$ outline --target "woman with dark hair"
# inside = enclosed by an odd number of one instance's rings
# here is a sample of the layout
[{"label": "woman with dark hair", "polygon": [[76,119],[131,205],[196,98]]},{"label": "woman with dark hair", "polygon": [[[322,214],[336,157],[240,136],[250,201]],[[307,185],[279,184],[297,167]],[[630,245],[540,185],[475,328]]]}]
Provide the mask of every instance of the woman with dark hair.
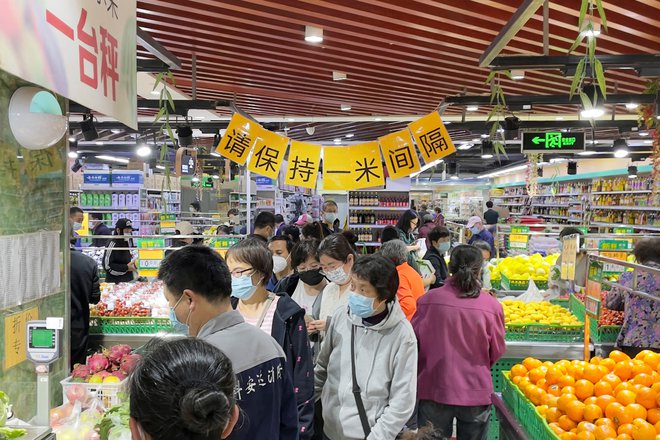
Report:
[{"label": "woman with dark hair", "polygon": [[[621,289],[615,286],[607,295],[604,304],[608,309],[624,311],[624,322],[615,344],[630,356],[634,358],[641,350],[648,349],[657,351],[660,347],[660,299],[653,300]],[[660,276],[647,272],[637,271],[637,285],[634,289],[635,272],[625,272],[621,274],[617,282],[623,286],[660,298]],[[660,270],[660,238],[650,238],[639,241],[632,250],[638,264]]]},{"label": "woman with dark hair", "polygon": [[314,223],[309,223],[303,226],[301,230],[302,239],[315,239],[322,240],[324,237],[322,224],[318,222],[312,222]]},{"label": "woman with dark hair", "polygon": [[133,258],[131,251],[127,248],[133,247],[133,242],[131,238],[126,238],[132,236],[133,229],[131,220],[125,218],[121,218],[116,222],[113,234],[118,238],[111,240],[105,251],[103,259],[103,267],[106,272],[105,282],[110,283],[123,283],[133,281],[137,276],[137,260]]},{"label": "woman with dark hair", "polygon": [[318,250],[320,242],[315,239],[301,241],[295,246],[291,254],[291,264],[297,275],[298,281],[292,295],[292,299],[301,307],[305,310],[305,319],[309,327],[310,322],[319,318],[322,293],[328,282],[321,272],[321,266],[318,257]]},{"label": "woman with dark hair", "polygon": [[397,232],[400,234],[398,238],[404,242],[408,247],[408,261],[409,265],[419,272],[419,268],[416,259],[416,252],[421,248],[416,242],[414,234],[415,231],[419,225],[420,220],[416,212],[412,210],[405,210],[401,216],[396,226]]},{"label": "woman with dark hair", "polygon": [[431,422],[441,438],[452,438],[453,419],[457,419],[458,440],[479,440],[487,437],[492,389],[491,367],[505,353],[504,326],[504,313],[500,302],[481,289],[481,274],[483,258],[479,249],[466,245],[460,245],[452,250],[449,266],[450,276],[442,287],[431,290],[418,300],[416,313],[411,322],[418,338],[419,354],[418,377],[419,425],[423,426]]},{"label": "woman with dark hair", "polygon": [[431,246],[424,255],[424,259],[430,261],[435,270],[435,280],[430,287],[432,289],[437,288],[442,286],[448,274],[448,269],[445,259],[445,255],[449,250],[451,246],[451,234],[447,227],[439,226],[430,231],[428,236]]},{"label": "woman with dark hair", "polygon": [[398,276],[393,263],[378,255],[367,255],[359,258],[352,268],[351,290],[348,301],[348,308],[341,307],[335,312],[327,330],[326,338],[322,344],[315,370],[315,398],[321,397],[323,412],[325,438],[333,440],[394,439],[399,435],[412,415],[415,404],[417,346],[412,328],[396,302]]},{"label": "woman with dark hair", "polygon": [[155,340],[147,346],[147,353],[135,368],[129,378],[130,414],[130,428],[133,439],[143,439],[176,440],[180,439],[199,440],[215,440],[228,438],[238,420],[239,412],[235,396],[236,381],[231,362],[222,351],[200,339],[186,338],[166,342]]},{"label": "woman with dark hair", "polygon": [[299,435],[301,439],[310,439],[312,434],[314,404],[312,399],[313,393],[313,369],[312,358],[305,321],[305,311],[286,294],[275,294],[267,290],[266,286],[273,271],[273,259],[271,253],[260,239],[246,239],[237,243],[227,251],[226,261],[232,276],[232,305],[243,317],[247,323],[254,325],[273,337],[286,353],[286,367],[292,380],[298,406]]},{"label": "woman with dark hair", "polygon": [[318,320],[310,322],[309,329],[323,332],[327,329],[328,322],[337,309],[342,308],[348,303],[348,294],[350,289],[351,271],[357,255],[346,238],[340,234],[331,234],[323,240],[320,244],[318,252],[318,256],[323,274],[330,282],[326,287],[322,298]]},{"label": "woman with dark hair", "polygon": [[354,232],[350,230],[347,230],[340,233],[348,240],[348,241],[355,252],[357,253],[357,248],[356,244],[358,241],[358,237]]},{"label": "woman with dark hair", "polygon": [[399,234],[397,229],[393,226],[386,226],[383,230],[381,234],[381,240],[380,238],[381,244],[382,244],[395,239],[399,239]]},{"label": "woman with dark hair", "polygon": [[486,290],[491,290],[492,288],[490,276],[490,272],[488,269],[488,263],[492,257],[491,253],[492,249],[488,243],[482,240],[477,240],[472,243],[472,246],[476,247],[482,254],[483,259],[482,268],[482,287]]},{"label": "woman with dark hair", "polygon": [[299,242],[300,238],[301,232],[299,228],[293,225],[288,225],[284,227],[282,231],[282,235],[286,237],[290,240],[295,244]]}]

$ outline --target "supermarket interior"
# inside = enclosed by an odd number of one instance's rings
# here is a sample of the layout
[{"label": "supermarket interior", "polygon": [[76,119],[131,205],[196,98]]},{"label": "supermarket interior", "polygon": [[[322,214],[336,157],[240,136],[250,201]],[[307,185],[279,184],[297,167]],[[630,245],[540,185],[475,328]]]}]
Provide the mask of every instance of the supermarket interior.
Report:
[{"label": "supermarket interior", "polygon": [[0,440],[284,439],[319,440],[453,439],[467,440],[660,440],[660,2],[656,0],[388,0],[122,0],[47,2],[16,0],[4,5],[0,29],[0,238],[0,257]]}]

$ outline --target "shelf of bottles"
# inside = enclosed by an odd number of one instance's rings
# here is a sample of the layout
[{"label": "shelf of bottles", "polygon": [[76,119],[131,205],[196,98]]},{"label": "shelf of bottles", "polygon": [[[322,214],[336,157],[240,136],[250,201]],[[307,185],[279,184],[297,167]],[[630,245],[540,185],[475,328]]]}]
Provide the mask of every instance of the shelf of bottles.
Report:
[{"label": "shelf of bottles", "polygon": [[522,207],[526,206],[528,202],[528,196],[525,187],[510,187],[503,189],[498,189],[491,191],[490,200],[492,200],[496,206],[502,206],[507,208],[511,211],[511,215],[522,215]]},{"label": "shelf of bottles", "polygon": [[176,191],[151,189],[140,189],[140,213],[141,235],[154,235],[160,233],[160,214],[165,213],[179,215],[181,212],[181,195],[180,191]]},{"label": "shelf of bottles", "polygon": [[379,191],[349,191],[349,224],[351,228],[358,236],[358,243],[363,246],[372,247],[378,246],[383,228],[389,225],[395,226],[402,212],[409,208],[410,204],[410,199],[409,192],[405,191]]}]

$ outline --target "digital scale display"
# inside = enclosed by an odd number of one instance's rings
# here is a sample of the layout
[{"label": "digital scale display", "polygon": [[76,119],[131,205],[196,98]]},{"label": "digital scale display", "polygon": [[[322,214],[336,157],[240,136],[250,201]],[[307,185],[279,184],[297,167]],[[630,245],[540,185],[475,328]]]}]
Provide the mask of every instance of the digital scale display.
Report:
[{"label": "digital scale display", "polygon": [[46,348],[51,349],[55,348],[54,342],[55,338],[54,336],[55,330],[53,330],[42,328],[32,328],[30,332],[30,348]]}]

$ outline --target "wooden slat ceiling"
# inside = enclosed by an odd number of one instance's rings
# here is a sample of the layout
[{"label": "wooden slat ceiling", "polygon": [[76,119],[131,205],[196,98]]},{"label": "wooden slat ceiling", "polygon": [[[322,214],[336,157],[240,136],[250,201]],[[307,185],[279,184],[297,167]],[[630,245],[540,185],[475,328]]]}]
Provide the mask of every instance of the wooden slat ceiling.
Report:
[{"label": "wooden slat ceiling", "polygon": [[[518,0],[236,0],[196,0],[173,2],[169,0],[138,0],[138,24],[183,61],[183,68],[175,73],[178,88],[191,93],[191,60],[194,53],[197,57],[197,97],[204,99],[234,99],[241,108],[255,116],[294,116],[423,114],[433,110],[445,96],[460,94],[489,94],[484,80],[489,71],[478,67],[479,57],[522,2]],[[660,0],[603,0],[610,30],[598,38],[598,54],[660,53]],[[577,0],[551,0],[550,5],[550,55],[564,55],[577,34]],[[506,94],[566,94],[571,80],[554,71],[532,71],[521,81],[506,80],[503,84]],[[542,54],[542,18],[540,9],[503,51],[506,55]],[[640,93],[645,82],[631,71],[607,71],[609,89],[621,93]],[[303,41],[305,24],[324,28],[324,42],[317,45]],[[567,108],[547,106],[535,108],[535,113],[548,114],[566,113]],[[332,71],[347,72],[347,81],[332,81]],[[138,46],[138,57],[153,57]],[[348,104],[353,108],[348,112],[341,112],[340,104]],[[448,108],[447,113],[462,113],[462,108]]]}]

